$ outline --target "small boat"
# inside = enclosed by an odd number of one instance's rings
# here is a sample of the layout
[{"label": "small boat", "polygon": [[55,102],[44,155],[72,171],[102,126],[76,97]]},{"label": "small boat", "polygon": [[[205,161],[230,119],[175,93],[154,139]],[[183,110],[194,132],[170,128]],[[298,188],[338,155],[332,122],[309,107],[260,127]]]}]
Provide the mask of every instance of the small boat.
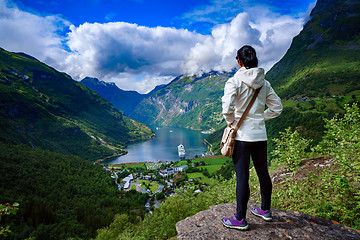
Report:
[{"label": "small boat", "polygon": [[180,159],[185,159],[185,149],[183,145],[181,143],[178,147],[178,154]]}]

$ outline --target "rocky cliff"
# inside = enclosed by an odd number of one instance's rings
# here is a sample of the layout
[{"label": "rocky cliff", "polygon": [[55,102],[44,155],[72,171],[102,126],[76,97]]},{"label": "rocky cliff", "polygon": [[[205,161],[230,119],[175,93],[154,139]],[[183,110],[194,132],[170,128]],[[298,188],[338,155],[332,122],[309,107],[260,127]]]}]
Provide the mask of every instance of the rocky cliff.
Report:
[{"label": "rocky cliff", "polygon": [[202,211],[177,223],[176,226],[178,240],[183,240],[220,239],[224,240],[237,239],[271,240],[298,239],[313,239],[311,240],[338,239],[349,240],[360,239],[360,231],[348,227],[333,221],[328,220],[297,212],[272,209],[273,213],[273,222],[266,222],[250,213],[251,207],[259,207],[253,202],[249,202],[248,207],[247,219],[250,227],[247,231],[242,231],[231,229],[224,227],[220,220],[224,217],[232,217],[236,208],[236,202],[211,206],[209,210]]},{"label": "rocky cliff", "polygon": [[221,98],[223,94],[223,88],[226,81],[234,73],[225,73],[212,72],[199,76],[182,76],[175,79],[167,85],[144,98],[130,115],[130,117],[135,119],[148,125],[166,125],[183,127],[206,131],[212,131],[215,127],[222,123],[223,119],[221,112]]}]

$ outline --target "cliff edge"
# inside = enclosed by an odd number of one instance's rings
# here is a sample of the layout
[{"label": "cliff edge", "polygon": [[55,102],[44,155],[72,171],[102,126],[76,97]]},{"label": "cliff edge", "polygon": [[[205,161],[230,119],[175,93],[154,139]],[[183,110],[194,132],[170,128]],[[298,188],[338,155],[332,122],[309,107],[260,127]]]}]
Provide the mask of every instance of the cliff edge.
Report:
[{"label": "cliff edge", "polygon": [[177,240],[193,239],[220,239],[224,240],[231,239],[257,239],[261,240],[272,239],[310,239],[314,240],[335,239],[360,239],[360,231],[348,227],[333,221],[298,212],[273,209],[273,222],[266,222],[250,213],[250,208],[259,206],[253,202],[249,202],[247,216],[248,223],[250,228],[246,231],[241,231],[224,227],[220,220],[224,217],[230,217],[234,214],[236,207],[236,202],[212,206],[207,210],[202,211],[181,221],[176,224],[177,236]]}]

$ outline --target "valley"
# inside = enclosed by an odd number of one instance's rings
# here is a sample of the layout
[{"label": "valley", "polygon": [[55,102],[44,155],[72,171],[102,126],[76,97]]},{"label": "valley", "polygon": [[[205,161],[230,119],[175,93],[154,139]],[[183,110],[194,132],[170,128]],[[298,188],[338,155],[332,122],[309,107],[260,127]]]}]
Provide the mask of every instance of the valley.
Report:
[{"label": "valley", "polygon": [[[11,52],[0,48],[0,206],[17,206],[16,214],[1,216],[0,227],[10,227],[9,239],[170,239],[177,235],[175,226],[177,222],[215,205],[233,202],[235,198],[236,180],[231,159],[218,156],[198,158],[207,148],[201,143],[202,139],[212,153],[219,153],[220,141],[225,124],[222,114],[221,100],[225,83],[236,71],[223,72],[211,71],[197,75],[179,75],[167,84],[158,86],[146,94],[121,90],[115,84],[88,77],[80,82],[24,53]],[[360,114],[359,109],[360,91],[360,5],[358,1],[318,0],[302,31],[294,39],[285,56],[267,72],[266,77],[281,98],[284,108],[280,117],[267,122],[269,168],[274,178],[273,203],[276,208],[302,212],[331,220],[359,230],[359,210]],[[157,141],[156,128],[182,128],[206,133],[206,139],[199,137],[200,152],[195,151],[184,160],[152,169],[143,163],[115,165],[105,161],[106,169],[94,163],[99,160],[122,155],[129,156],[132,143]],[[145,206],[150,196],[135,190],[123,191],[111,177],[112,171],[117,173],[119,179],[130,173],[139,174],[139,178],[156,178],[164,187],[155,199],[163,201],[159,208],[149,208],[154,214],[149,213]],[[250,167],[250,183],[253,201],[260,203],[260,188],[254,168]],[[169,178],[160,176],[160,170],[188,165],[188,169]],[[182,142],[187,150],[194,144],[172,139],[168,130],[165,142],[174,144],[171,148],[176,152],[176,146]],[[148,186],[149,191],[156,191],[150,183],[139,179],[137,183]],[[167,149],[159,149],[160,155],[165,155]],[[135,160],[144,157],[136,156]]]}]

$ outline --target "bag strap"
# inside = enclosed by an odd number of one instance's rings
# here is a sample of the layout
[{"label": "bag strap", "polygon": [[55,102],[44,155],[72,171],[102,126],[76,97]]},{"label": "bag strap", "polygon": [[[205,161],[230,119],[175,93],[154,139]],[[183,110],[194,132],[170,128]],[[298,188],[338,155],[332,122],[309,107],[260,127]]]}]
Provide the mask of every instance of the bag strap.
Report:
[{"label": "bag strap", "polygon": [[246,109],[242,115],[234,130],[234,134],[233,132],[234,136],[240,127],[240,125],[241,125],[253,104],[260,91],[262,87],[261,87],[257,89],[256,89],[255,93]]}]

